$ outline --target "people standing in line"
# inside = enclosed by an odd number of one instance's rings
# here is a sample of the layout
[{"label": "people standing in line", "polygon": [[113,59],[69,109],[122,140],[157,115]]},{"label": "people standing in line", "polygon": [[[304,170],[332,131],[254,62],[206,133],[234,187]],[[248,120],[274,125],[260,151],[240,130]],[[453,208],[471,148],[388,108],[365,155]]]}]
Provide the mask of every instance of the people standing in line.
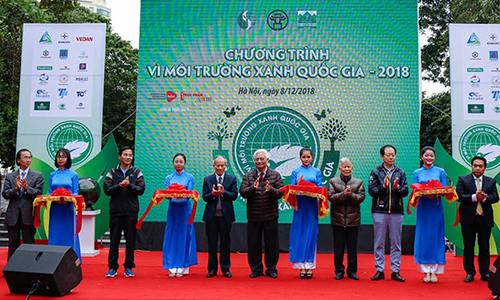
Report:
[{"label": "people standing in line", "polygon": [[21,240],[21,232],[24,244],[34,244],[36,230],[34,226],[33,206],[33,202],[36,196],[42,195],[44,186],[44,179],[42,173],[29,168],[32,161],[32,153],[27,149],[20,149],[16,155],[16,163],[19,169],[8,174],[5,178],[4,188],[2,194],[4,198],[9,200],[9,204],[7,210],[5,218],[5,222],[8,232],[8,261],[20,244]]},{"label": "people standing in line", "polygon": [[118,152],[119,165],[108,172],[105,179],[103,186],[105,194],[110,196],[110,224],[110,247],[108,257],[108,265],[109,269],[105,276],[108,277],[116,277],[119,266],[118,262],[119,254],[119,245],[123,231],[126,243],[125,260],[123,265],[125,269],[124,274],[125,277],[135,277],[132,269],[136,267],[134,260],[134,256],[136,237],[136,226],[139,209],[139,203],[138,196],[144,194],[145,190],[145,182],[144,177],[141,171],[132,165],[134,156],[132,148],[124,145]]},{"label": "people standing in line", "polygon": [[486,159],[482,157],[477,156],[471,159],[472,174],[464,175],[459,177],[456,188],[460,204],[459,209],[462,237],[463,235],[464,249],[463,263],[466,274],[464,282],[468,283],[473,281],[476,273],[474,265],[474,248],[477,235],[479,249],[478,262],[481,280],[488,281],[490,276],[490,261],[489,242],[491,233],[491,229],[494,225],[494,221],[492,204],[497,203],[499,200],[495,179],[484,175],[487,165]]},{"label": "people standing in line", "polygon": [[[63,203],[52,201],[50,208],[49,231],[48,244],[52,245],[71,246],[78,256],[81,263],[81,257],[79,235],[75,236],[76,230],[76,217],[73,203]],[[61,187],[71,192],[72,195],[78,195],[79,187],[79,178],[77,173],[70,169],[72,165],[72,161],[70,153],[68,149],[62,148],[57,151],[54,164],[58,169],[50,174],[49,179],[49,186],[48,193],[52,194],[56,189]]]},{"label": "people standing in line", "polygon": [[248,261],[251,271],[250,278],[255,278],[264,275],[263,271],[262,256],[262,232],[264,234],[266,275],[272,278],[277,278],[278,274],[276,267],[279,257],[278,220],[279,215],[278,206],[278,201],[282,196],[282,192],[278,191],[283,185],[282,177],[278,172],[268,167],[269,153],[264,149],[260,149],[255,151],[253,156],[256,168],[245,174],[241,184],[239,192],[243,198],[247,199],[247,220]]},{"label": "people standing in line", "polygon": [[[169,277],[182,277],[189,273],[189,267],[198,263],[197,258],[197,251],[194,224],[187,224],[189,220],[192,210],[189,198],[171,198],[169,203],[163,246],[163,269],[169,269]],[[166,177],[165,182],[165,188],[174,183],[184,186],[188,190],[193,190],[194,186],[194,177],[183,169],[187,161],[184,154],[179,153],[174,155],[173,162],[175,171]]]},{"label": "people standing in line", "polygon": [[[423,196],[419,198],[416,210],[416,223],[415,232],[414,255],[415,263],[418,264],[418,271],[425,274],[423,279],[426,283],[430,282],[434,283],[438,281],[437,274],[444,274],[445,256],[444,217],[442,202],[440,197],[431,198]],[[430,180],[438,180],[443,186],[447,186],[447,177],[445,171],[441,168],[434,166],[435,155],[435,151],[433,147],[427,146],[421,150],[421,159],[424,165],[413,172],[413,183],[426,183]]]},{"label": "people standing in line", "polygon": [[223,276],[229,278],[233,277],[230,271],[231,262],[230,259],[230,235],[232,223],[235,221],[235,216],[233,202],[238,196],[238,189],[236,177],[226,173],[227,161],[225,157],[218,155],[213,162],[214,173],[204,178],[203,189],[203,199],[206,203],[203,219],[206,223],[206,232],[208,240],[208,250],[209,254],[208,265],[208,272],[206,277],[210,278],[216,276],[218,268],[217,249],[218,240],[220,236],[220,266]]},{"label": "people standing in line", "polygon": [[[311,279],[313,275],[313,271],[316,267],[316,254],[318,231],[318,198],[297,195],[297,210],[293,210],[293,218],[290,230],[289,255],[289,261],[293,263],[292,268],[296,269],[300,269],[299,277],[303,279]],[[302,177],[302,180],[315,184],[317,186],[322,187],[322,175],[320,170],[312,166],[313,154],[311,148],[305,147],[300,150],[300,158],[302,165],[291,173],[291,185],[297,185],[299,178]]]},{"label": "people standing in line", "polygon": [[[352,177],[353,166],[349,158],[342,158],[339,162],[339,166],[340,176],[330,179],[328,186],[328,198],[331,203],[330,212],[334,243],[334,252],[335,280],[341,280],[344,276],[345,272],[347,272],[347,277],[355,280],[359,280],[357,273],[358,268],[357,263],[357,247],[359,227],[361,226],[361,217],[360,204],[365,200],[365,191],[363,183],[360,179]],[[343,264],[344,254],[344,250],[347,245],[347,271]]]},{"label": "people standing in line", "polygon": [[396,156],[396,148],[391,145],[384,145],[380,150],[380,156],[383,163],[372,171],[369,178],[369,193],[372,197],[372,211],[374,234],[374,253],[376,273],[370,280],[380,280],[385,278],[384,270],[385,268],[385,240],[388,229],[391,246],[391,279],[401,282],[406,281],[400,274],[402,224],[404,211],[403,200],[408,194],[408,185],[405,173],[403,170],[395,166]]}]

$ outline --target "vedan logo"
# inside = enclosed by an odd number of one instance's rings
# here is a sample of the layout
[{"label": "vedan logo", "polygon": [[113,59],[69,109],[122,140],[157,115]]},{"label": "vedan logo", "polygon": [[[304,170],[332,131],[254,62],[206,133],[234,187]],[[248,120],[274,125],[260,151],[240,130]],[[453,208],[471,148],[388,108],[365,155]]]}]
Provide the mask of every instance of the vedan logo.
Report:
[{"label": "vedan logo", "polygon": [[289,21],[288,16],[284,11],[280,10],[274,10],[268,15],[267,20],[268,26],[273,30],[280,31],[286,28],[288,24]]},{"label": "vedan logo", "polygon": [[298,19],[297,18],[298,26],[299,28],[304,27],[316,27],[317,25],[317,11],[298,11],[297,15]]},{"label": "vedan logo", "polygon": [[55,159],[55,155],[58,149],[65,148],[69,150],[71,155],[72,163],[76,165],[80,164],[86,160],[90,155],[94,146],[93,136],[91,132],[84,124],[77,121],[64,121],[54,126],[47,137],[46,146],[47,152],[52,159]]},{"label": "vedan logo", "polygon": [[42,36],[40,40],[39,41],[40,44],[52,44],[52,40],[47,30]]},{"label": "vedan logo", "polygon": [[479,39],[475,33],[474,31],[469,38],[467,42],[467,45],[480,46],[481,44],[480,40]]},{"label": "vedan logo", "polygon": [[[311,123],[301,114],[293,110],[283,107],[269,107],[255,112],[247,117],[240,125],[235,134],[233,145],[233,157],[236,163],[237,170],[243,175],[254,168],[253,153],[257,150],[262,148],[267,150],[270,156],[269,161],[271,168],[277,170],[283,177],[289,177],[294,169],[301,165],[299,154],[300,149],[305,146],[309,146],[313,151],[313,153],[319,153],[320,148],[320,144],[318,135]],[[319,155],[315,155],[312,165],[317,165],[317,160]]]},{"label": "vedan logo", "polygon": [[500,130],[496,127],[489,124],[476,124],[465,130],[461,136],[459,142],[459,151],[462,158],[465,162],[470,163],[472,158],[475,156],[483,156],[487,161],[487,169],[494,169],[500,165]]},{"label": "vedan logo", "polygon": [[251,13],[247,12],[249,11],[243,11],[245,12],[240,13],[238,17],[237,22],[240,27],[245,30],[248,30],[252,28]]}]

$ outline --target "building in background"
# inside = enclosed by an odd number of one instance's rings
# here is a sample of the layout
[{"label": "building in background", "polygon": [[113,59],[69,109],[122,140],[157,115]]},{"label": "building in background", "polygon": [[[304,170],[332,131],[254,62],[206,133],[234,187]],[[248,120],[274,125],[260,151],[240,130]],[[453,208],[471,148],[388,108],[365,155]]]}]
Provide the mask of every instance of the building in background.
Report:
[{"label": "building in background", "polygon": [[107,18],[110,18],[111,9],[106,6],[106,0],[79,0],[80,5],[89,9],[91,12],[95,12],[102,15]]}]

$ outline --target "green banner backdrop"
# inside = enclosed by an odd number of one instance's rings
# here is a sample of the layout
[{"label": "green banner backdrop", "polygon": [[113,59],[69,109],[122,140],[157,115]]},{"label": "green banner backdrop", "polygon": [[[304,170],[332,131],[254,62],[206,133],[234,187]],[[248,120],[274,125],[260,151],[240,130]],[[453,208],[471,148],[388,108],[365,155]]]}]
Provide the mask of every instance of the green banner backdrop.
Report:
[{"label": "green banner backdrop", "polygon": [[[252,153],[261,147],[270,152],[270,167],[280,171],[287,185],[292,170],[300,165],[298,150],[304,146],[312,147],[314,154],[314,165],[322,170],[324,182],[337,175],[338,161],[340,157],[350,157],[354,166],[353,175],[367,183],[370,171],[381,162],[378,148],[385,144],[393,144],[397,149],[397,165],[406,171],[410,182],[413,170],[419,167],[419,71],[417,0],[389,1],[364,0],[356,1],[314,1],[308,0],[286,1],[173,1],[143,0],[141,6],[141,29],[139,61],[136,142],[136,166],[143,171],[147,186],[146,193],[141,198],[141,213],[145,210],[155,190],[164,188],[164,177],[173,172],[172,156],[180,151],[187,155],[186,171],[195,175],[195,190],[201,192],[204,177],[212,173],[212,158],[219,153],[228,158],[228,172],[235,175],[240,183],[244,174],[254,167]],[[168,200],[149,213],[146,221],[165,221]],[[235,203],[237,222],[246,222],[246,199],[238,198]],[[371,224],[370,200],[369,196],[362,206],[362,224]],[[280,222],[291,223],[292,210],[282,202],[280,206]],[[204,205],[200,204],[195,220],[200,222]],[[405,224],[415,224],[413,215],[405,218]]]}]

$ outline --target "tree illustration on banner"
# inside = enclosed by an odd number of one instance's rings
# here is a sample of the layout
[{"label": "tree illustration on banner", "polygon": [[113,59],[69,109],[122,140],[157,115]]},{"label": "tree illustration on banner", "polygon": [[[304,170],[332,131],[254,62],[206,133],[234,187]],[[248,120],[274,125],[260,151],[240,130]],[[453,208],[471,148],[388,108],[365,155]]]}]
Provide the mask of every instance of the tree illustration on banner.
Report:
[{"label": "tree illustration on banner", "polygon": [[335,142],[340,142],[345,140],[348,134],[347,127],[341,120],[332,117],[323,124],[319,133],[320,137],[327,140],[330,140],[330,151],[324,151],[324,157],[323,164],[321,168],[323,171],[325,176],[325,171],[331,172],[331,176],[326,176],[326,177],[331,178],[335,176],[337,169],[338,162],[340,158],[340,151],[335,150]]}]

